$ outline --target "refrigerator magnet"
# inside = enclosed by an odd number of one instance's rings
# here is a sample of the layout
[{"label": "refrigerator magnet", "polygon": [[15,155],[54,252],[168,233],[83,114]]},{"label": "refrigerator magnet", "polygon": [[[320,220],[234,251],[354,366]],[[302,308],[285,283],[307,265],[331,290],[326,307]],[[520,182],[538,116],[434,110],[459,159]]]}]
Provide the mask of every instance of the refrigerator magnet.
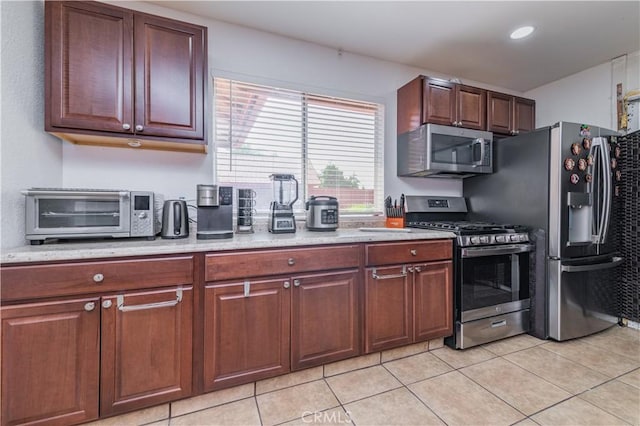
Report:
[{"label": "refrigerator magnet", "polygon": [[578,175],[579,174],[574,173],[572,175],[571,173],[570,179],[571,183],[575,185],[576,184],[578,183],[580,179]]},{"label": "refrigerator magnet", "polygon": [[573,155],[579,155],[581,151],[581,148],[579,144],[577,143],[573,143],[571,146],[571,151]]},{"label": "refrigerator magnet", "polygon": [[564,166],[565,170],[569,171],[573,170],[575,166],[575,162],[574,160],[570,158],[566,158],[564,161]]}]

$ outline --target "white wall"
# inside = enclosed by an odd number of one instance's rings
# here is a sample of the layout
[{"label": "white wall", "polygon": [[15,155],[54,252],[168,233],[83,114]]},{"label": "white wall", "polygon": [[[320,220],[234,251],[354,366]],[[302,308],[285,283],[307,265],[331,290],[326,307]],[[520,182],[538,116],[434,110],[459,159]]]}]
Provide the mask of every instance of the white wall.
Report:
[{"label": "white wall", "polygon": [[624,92],[635,89],[640,88],[640,51],[629,54],[622,58],[618,58],[529,91],[525,93],[525,97],[536,99],[536,127],[548,126],[560,121],[569,121],[589,124],[616,130],[617,126],[616,115],[616,98],[615,87],[617,83],[622,83]]},{"label": "white wall", "polygon": [[24,244],[24,196],[20,195],[21,190],[31,187],[51,187],[60,186],[62,182],[62,144],[60,140],[44,132],[44,4],[40,1],[9,2],[0,1],[1,50],[1,79],[0,94],[1,100],[0,123],[1,203],[0,248],[4,249]]}]

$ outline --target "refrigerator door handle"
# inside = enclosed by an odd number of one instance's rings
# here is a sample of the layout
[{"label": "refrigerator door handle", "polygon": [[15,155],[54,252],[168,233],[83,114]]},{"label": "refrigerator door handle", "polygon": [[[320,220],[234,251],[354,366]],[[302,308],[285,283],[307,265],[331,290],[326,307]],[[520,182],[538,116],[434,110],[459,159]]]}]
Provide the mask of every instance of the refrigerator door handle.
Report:
[{"label": "refrigerator door handle", "polygon": [[624,258],[620,257],[612,257],[611,261],[603,263],[583,265],[561,265],[561,272],[585,272],[598,270],[609,269],[613,268],[623,263]]},{"label": "refrigerator door handle", "polygon": [[612,200],[612,177],[610,171],[610,149],[607,139],[603,137],[598,137],[593,140],[601,146],[601,161],[602,167],[601,174],[603,181],[603,207],[601,224],[599,232],[599,239],[598,244],[604,244],[606,240],[610,223]]}]

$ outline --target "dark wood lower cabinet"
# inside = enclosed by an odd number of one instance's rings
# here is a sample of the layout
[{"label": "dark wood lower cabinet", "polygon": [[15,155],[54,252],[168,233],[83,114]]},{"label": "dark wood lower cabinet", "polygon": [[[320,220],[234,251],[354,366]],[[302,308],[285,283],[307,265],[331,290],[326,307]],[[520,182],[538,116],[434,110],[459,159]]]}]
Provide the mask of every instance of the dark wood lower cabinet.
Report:
[{"label": "dark wood lower cabinet", "polygon": [[360,339],[358,315],[358,269],[349,272],[307,275],[293,278],[291,334],[291,369],[296,370],[354,356],[360,354]]},{"label": "dark wood lower cabinet", "polygon": [[417,342],[452,335],[453,331],[453,310],[452,261],[447,261],[414,266],[414,307],[415,311],[414,330],[414,341]]},{"label": "dark wood lower cabinet", "polygon": [[411,343],[413,334],[412,327],[413,322],[412,301],[412,283],[411,278],[406,271],[406,267],[395,266],[397,267],[371,268],[366,269],[365,288],[365,352],[369,353],[389,348]]},{"label": "dark wood lower cabinet", "polygon": [[193,295],[192,287],[179,287],[104,297],[102,301],[101,354],[100,409],[102,415],[113,415],[189,396],[192,388],[192,317]]},{"label": "dark wood lower cabinet", "polygon": [[290,365],[290,348],[289,344],[290,322],[290,296],[288,288],[291,284],[290,280],[281,279],[224,283],[209,285],[205,287],[204,330],[204,389],[208,391],[270,377],[288,372]]},{"label": "dark wood lower cabinet", "polygon": [[0,308],[2,320],[2,425],[32,424],[65,425],[85,422],[98,418],[99,344],[100,311],[98,297],[64,301],[27,304]]},{"label": "dark wood lower cabinet", "polygon": [[453,310],[452,261],[443,261],[381,268],[370,268],[366,269],[365,300],[365,352],[369,353],[417,342],[451,335],[453,331]]}]

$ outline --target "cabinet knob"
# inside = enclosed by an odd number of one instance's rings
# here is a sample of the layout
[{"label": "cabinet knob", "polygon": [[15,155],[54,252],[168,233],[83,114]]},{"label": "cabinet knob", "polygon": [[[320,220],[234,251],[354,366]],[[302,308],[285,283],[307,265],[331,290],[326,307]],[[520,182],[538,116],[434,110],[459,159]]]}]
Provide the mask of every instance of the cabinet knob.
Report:
[{"label": "cabinet knob", "polygon": [[294,285],[295,287],[299,287],[301,283],[300,280],[296,279],[294,281]]},{"label": "cabinet knob", "polygon": [[122,125],[123,130],[130,130],[131,126],[129,125],[131,124],[125,123]]},{"label": "cabinet knob", "polygon": [[112,305],[112,301],[110,300],[106,300],[102,302],[102,307],[106,309],[111,307]]},{"label": "cabinet knob", "polygon": [[138,132],[142,132],[144,130],[144,126],[139,124],[140,125],[136,125],[135,130]]},{"label": "cabinet knob", "polygon": [[289,258],[287,262],[289,266],[291,266],[295,265],[295,261],[294,258]]},{"label": "cabinet knob", "polygon": [[286,289],[290,288],[290,283],[289,281],[285,281],[283,285],[284,288]]},{"label": "cabinet knob", "polygon": [[94,310],[96,305],[95,306],[95,302],[89,302],[84,305],[84,307],[85,311],[89,312]]},{"label": "cabinet knob", "polygon": [[101,283],[104,279],[104,275],[99,273],[93,276],[93,281],[96,283]]},{"label": "cabinet knob", "polygon": [[413,273],[414,272],[414,268],[412,267],[408,267],[407,270],[409,273]]},{"label": "cabinet knob", "polygon": [[415,249],[411,249],[410,252],[411,255],[413,256],[417,256],[417,250]]},{"label": "cabinet knob", "polygon": [[421,267],[417,266],[415,267],[415,271],[419,273],[420,271],[421,273]]}]

